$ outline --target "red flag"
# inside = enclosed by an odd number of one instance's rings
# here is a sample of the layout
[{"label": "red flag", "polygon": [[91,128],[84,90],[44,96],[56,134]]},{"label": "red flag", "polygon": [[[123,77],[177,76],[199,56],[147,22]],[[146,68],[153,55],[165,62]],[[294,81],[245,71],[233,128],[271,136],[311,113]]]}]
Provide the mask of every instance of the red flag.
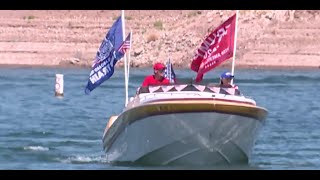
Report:
[{"label": "red flag", "polygon": [[232,16],[217,28],[209,34],[201,45],[193,59],[191,65],[191,69],[197,73],[196,82],[200,82],[202,79],[204,74],[212,69],[216,67],[223,62],[233,56],[235,29],[236,13]]}]

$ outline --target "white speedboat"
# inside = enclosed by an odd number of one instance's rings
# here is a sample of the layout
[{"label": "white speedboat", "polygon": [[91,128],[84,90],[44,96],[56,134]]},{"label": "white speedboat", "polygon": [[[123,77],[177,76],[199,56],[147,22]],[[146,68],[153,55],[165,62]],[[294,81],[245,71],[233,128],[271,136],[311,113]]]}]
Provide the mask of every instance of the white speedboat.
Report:
[{"label": "white speedboat", "polygon": [[109,162],[114,163],[130,163],[143,165],[170,166],[202,166],[221,165],[226,164],[231,165],[248,163],[252,149],[260,127],[264,122],[267,115],[267,110],[261,107],[257,106],[254,100],[241,95],[234,95],[235,90],[232,88],[224,88],[191,84],[181,84],[183,85],[151,86],[145,89],[141,89],[130,101],[122,113],[117,116],[112,116],[107,124],[103,136],[103,147]]}]

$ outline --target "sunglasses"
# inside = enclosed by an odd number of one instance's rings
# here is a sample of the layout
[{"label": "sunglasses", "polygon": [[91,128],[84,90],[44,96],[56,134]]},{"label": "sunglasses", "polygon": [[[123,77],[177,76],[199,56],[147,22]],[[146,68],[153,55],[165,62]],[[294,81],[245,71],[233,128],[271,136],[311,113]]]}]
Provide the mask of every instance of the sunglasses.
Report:
[{"label": "sunglasses", "polygon": [[[228,81],[230,81],[234,78],[222,78]],[[222,80],[222,79],[221,78],[221,80]]]}]

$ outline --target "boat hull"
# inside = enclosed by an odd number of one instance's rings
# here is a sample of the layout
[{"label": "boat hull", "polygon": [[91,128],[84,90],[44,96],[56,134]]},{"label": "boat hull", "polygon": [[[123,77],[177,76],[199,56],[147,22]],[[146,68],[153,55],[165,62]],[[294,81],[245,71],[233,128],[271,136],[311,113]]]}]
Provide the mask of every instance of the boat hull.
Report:
[{"label": "boat hull", "polygon": [[[118,118],[111,127],[104,135],[103,139],[104,147],[108,161],[112,163],[132,163],[141,165],[172,166],[200,166],[245,164],[247,163],[258,132],[263,122],[263,118],[259,118],[252,116],[213,111],[207,112],[184,112],[182,111],[174,113],[165,113],[162,107],[161,114],[155,113],[151,114],[145,111],[146,116],[141,116],[132,120],[136,111],[125,113]],[[146,111],[146,107],[141,109]]]}]

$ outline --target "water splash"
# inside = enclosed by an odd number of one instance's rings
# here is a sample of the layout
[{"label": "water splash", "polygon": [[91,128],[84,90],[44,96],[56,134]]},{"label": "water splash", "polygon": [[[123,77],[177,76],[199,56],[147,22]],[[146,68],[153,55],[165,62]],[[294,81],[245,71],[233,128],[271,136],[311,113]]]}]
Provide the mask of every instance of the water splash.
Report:
[{"label": "water splash", "polygon": [[49,148],[48,147],[36,146],[28,146],[23,148],[24,150],[39,151],[49,151]]}]

